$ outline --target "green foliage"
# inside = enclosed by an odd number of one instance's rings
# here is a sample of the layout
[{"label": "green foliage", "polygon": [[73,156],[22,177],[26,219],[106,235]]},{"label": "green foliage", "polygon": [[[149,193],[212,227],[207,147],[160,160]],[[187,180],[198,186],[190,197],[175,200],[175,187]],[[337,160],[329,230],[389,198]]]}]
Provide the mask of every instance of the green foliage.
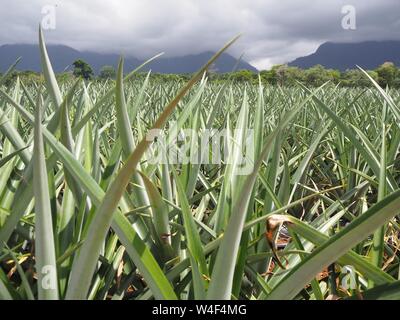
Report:
[{"label": "green foliage", "polygon": [[[343,86],[350,87],[369,87],[372,85],[368,78],[365,77],[361,70],[357,70],[355,69],[353,70],[349,70],[343,73],[342,78],[340,82]],[[369,71],[370,76],[374,79],[377,80],[377,73],[374,71]]]},{"label": "green foliage", "polygon": [[[358,69],[350,69],[343,72],[332,69],[325,69],[321,64],[308,69],[302,69],[285,65],[277,65],[268,70],[264,70],[259,72],[262,84],[267,85],[296,86],[299,81],[310,87],[317,87],[328,81],[333,84],[345,87],[372,87],[371,81]],[[383,87],[400,88],[400,71],[393,63],[387,62],[376,69],[367,71],[369,75]],[[209,81],[213,83],[223,83],[227,81],[234,83],[246,83],[256,85],[258,82],[258,74],[248,70],[240,70],[233,72],[220,74],[216,72],[208,72]],[[78,60],[73,72],[63,72],[56,75],[57,79],[60,83],[66,83],[73,81],[74,77],[82,77],[85,79],[93,79],[93,73],[89,65],[82,60]],[[8,86],[12,84],[18,76],[24,83],[35,82],[40,82],[41,77],[38,73],[31,71],[13,71],[5,81]],[[191,74],[169,74],[151,73],[150,80],[157,82],[169,81],[183,82],[190,79]],[[103,66],[97,79],[101,81],[108,79],[115,79],[116,71],[114,67],[110,66]],[[144,81],[147,75],[145,72],[138,72],[135,79]]]},{"label": "green foliage", "polygon": [[396,67],[392,62],[386,62],[383,64],[375,70],[378,75],[378,81],[379,85],[384,86],[393,86],[396,80],[399,76],[399,71]]},{"label": "green foliage", "polygon": [[230,78],[234,81],[246,81],[251,82],[254,77],[254,73],[248,70],[242,70],[234,72],[233,71],[230,75]]},{"label": "green foliage", "polygon": [[[318,87],[327,82],[329,82],[345,87],[372,87],[371,81],[358,69],[352,69],[341,72],[339,70],[327,69],[320,65],[317,65],[308,69],[302,69],[285,65],[275,65],[269,70],[264,70],[259,73],[263,84],[286,86],[294,86],[297,82],[301,82],[310,87]],[[375,70],[368,71],[368,74],[382,86],[388,86],[394,88],[400,88],[400,72],[393,63],[386,62]],[[241,70],[235,72],[223,74],[213,74],[210,81],[217,82],[227,81],[228,79],[234,82],[245,82],[255,84],[258,82],[258,75],[248,70]]]},{"label": "green foliage", "polygon": [[74,69],[73,72],[74,76],[78,77],[82,77],[83,79],[88,80],[92,79],[94,74],[92,69],[90,65],[84,61],[80,59],[73,62]]},{"label": "green foliage", "polygon": [[114,67],[112,66],[104,66],[100,69],[99,78],[102,79],[115,79],[116,75],[116,71]]},{"label": "green foliage", "polygon": [[322,66],[321,65],[317,65],[304,71],[305,75],[305,81],[306,85],[315,86],[313,87],[318,87],[322,85],[326,82],[331,81],[334,83],[336,83],[340,76],[340,72],[330,69],[326,69]]}]

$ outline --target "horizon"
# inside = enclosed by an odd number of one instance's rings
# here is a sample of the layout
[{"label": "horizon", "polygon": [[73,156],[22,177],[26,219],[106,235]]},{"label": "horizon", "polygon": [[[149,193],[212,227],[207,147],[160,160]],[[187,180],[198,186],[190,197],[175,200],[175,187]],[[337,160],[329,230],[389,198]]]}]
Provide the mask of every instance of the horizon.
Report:
[{"label": "horizon", "polygon": [[[351,42],[327,41],[318,46],[314,51],[309,53],[308,55],[296,57],[296,58],[290,61],[286,61],[281,63],[272,65],[265,69],[259,69],[254,65],[250,62],[242,58],[241,60],[255,68],[258,72],[271,70],[271,68],[277,65],[287,65],[291,63],[300,58],[306,57],[317,52],[320,47],[325,44],[334,44],[338,45],[345,44],[355,44],[372,43],[395,42],[400,42],[400,40],[389,39],[387,40],[371,40]],[[71,46],[61,43],[53,43],[48,45],[48,47],[58,47],[56,46],[65,47],[83,53],[109,54],[115,55],[126,58],[141,60],[137,57],[133,55],[123,54],[116,52],[112,51],[108,52],[104,52],[91,50],[80,50]],[[157,59],[181,58],[206,54],[214,54],[216,51],[205,51],[197,53],[193,53],[185,55],[169,56],[161,51],[158,53],[163,54]],[[15,44],[7,43],[3,43],[5,44],[0,44],[0,48],[4,46],[22,46],[26,45],[31,46],[38,46],[38,44],[30,43],[13,43]],[[240,58],[230,53],[223,53],[228,54],[234,58],[238,59]],[[24,71],[29,71],[28,69]]]}]

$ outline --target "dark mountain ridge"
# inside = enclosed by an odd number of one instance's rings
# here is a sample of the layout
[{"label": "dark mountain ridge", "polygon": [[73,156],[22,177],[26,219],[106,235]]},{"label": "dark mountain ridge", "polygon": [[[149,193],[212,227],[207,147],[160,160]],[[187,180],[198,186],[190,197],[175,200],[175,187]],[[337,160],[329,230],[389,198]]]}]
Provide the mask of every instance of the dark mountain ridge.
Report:
[{"label": "dark mountain ridge", "polygon": [[400,66],[400,41],[364,41],[366,42],[352,43],[341,43],[327,42],[321,45],[316,51],[316,52],[307,56],[298,58],[288,64],[291,66],[296,66],[304,69],[319,64],[327,68],[337,69],[343,71],[347,69],[354,69],[358,65],[363,68],[371,70],[388,61],[392,62],[398,66]]},{"label": "dark mountain ridge", "polygon": [[[48,45],[47,49],[55,72],[61,72],[72,69],[71,65],[76,59],[81,59],[90,64],[96,74],[100,71],[101,67],[107,65],[116,66],[120,56],[117,54],[109,54],[86,51],[79,51],[68,46],[62,45]],[[29,70],[37,72],[41,72],[40,54],[38,45],[20,44],[13,45],[4,45],[0,46],[0,72],[4,72],[18,57],[22,58],[17,67],[18,70],[24,71]],[[213,54],[213,52],[204,52],[199,54],[188,55],[180,57],[161,57],[152,62],[142,70],[151,70],[156,73],[191,73],[197,71]],[[238,60],[226,53],[222,54],[213,67],[214,71],[222,73],[232,71]],[[134,57],[127,57],[125,59],[125,66],[126,70],[130,70],[140,65],[143,61]],[[254,71],[258,70],[245,61],[241,60],[238,66],[239,70],[244,69]]]}]

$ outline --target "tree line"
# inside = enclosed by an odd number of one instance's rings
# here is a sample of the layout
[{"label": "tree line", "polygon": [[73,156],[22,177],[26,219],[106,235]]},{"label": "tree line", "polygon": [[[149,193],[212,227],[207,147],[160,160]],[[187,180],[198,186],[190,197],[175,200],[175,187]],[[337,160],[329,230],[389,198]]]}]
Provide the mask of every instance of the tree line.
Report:
[{"label": "tree line", "polygon": [[[373,85],[368,78],[360,69],[350,69],[342,72],[338,70],[325,68],[321,65],[317,65],[308,69],[301,69],[297,67],[293,67],[286,65],[277,65],[268,70],[259,72],[262,82],[270,84],[292,86],[298,81],[310,86],[320,86],[328,81],[347,87],[367,87]],[[392,62],[386,62],[375,69],[366,71],[374,80],[384,87],[388,86],[394,88],[400,88],[400,69],[395,66]],[[255,83],[258,82],[258,74],[252,72],[248,70],[242,70],[229,74],[214,75],[216,79],[224,80],[230,78],[234,81],[238,82],[243,81],[247,81]]]},{"label": "tree line", "polygon": [[[286,65],[277,65],[268,70],[264,70],[258,73],[247,70],[240,70],[228,73],[219,73],[214,70],[208,72],[209,79],[213,82],[224,82],[228,80],[235,82],[243,82],[257,84],[260,78],[264,84],[287,86],[295,85],[298,81],[310,86],[317,87],[329,81],[340,86],[351,87],[367,87],[373,85],[368,78],[360,69],[350,69],[342,72],[334,69],[328,69],[320,65],[317,65],[308,69],[303,69]],[[60,81],[67,81],[72,78],[81,77],[87,80],[98,80],[115,79],[116,75],[116,69],[112,66],[103,66],[96,77],[91,66],[83,60],[76,60],[73,64],[73,70],[68,72],[64,72],[57,75]],[[366,71],[370,76],[383,87],[400,88],[400,69],[395,66],[392,62],[385,62],[376,69]],[[191,76],[191,74],[153,74],[152,79],[164,81],[172,80],[177,81],[181,80],[186,82]],[[13,75],[9,80],[10,82],[18,76],[30,80],[40,81],[40,74],[30,71],[25,71],[21,72],[15,71]],[[138,77],[145,77],[146,73],[138,73]]]}]

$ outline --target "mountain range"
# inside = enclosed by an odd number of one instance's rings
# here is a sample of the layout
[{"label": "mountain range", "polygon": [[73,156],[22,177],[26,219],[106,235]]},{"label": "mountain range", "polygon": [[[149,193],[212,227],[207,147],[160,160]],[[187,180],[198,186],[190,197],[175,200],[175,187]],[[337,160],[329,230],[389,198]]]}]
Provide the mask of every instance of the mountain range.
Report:
[{"label": "mountain range", "polygon": [[[117,54],[109,54],[85,51],[79,51],[68,46],[62,45],[48,45],[47,49],[55,72],[60,72],[72,69],[71,65],[76,59],[81,59],[90,64],[95,73],[98,74],[101,68],[106,65],[117,66],[120,56]],[[22,58],[17,67],[18,70],[28,70],[41,72],[40,55],[39,47],[36,45],[24,44],[0,45],[0,72],[4,72],[18,57]],[[178,57],[161,57],[153,61],[142,70],[145,71],[150,69],[156,73],[191,73],[196,71],[213,56],[213,52],[203,52],[203,53]],[[222,73],[232,71],[237,63],[237,59],[224,52],[213,66],[214,71]],[[125,57],[125,70],[131,70],[145,62],[134,57]],[[241,60],[236,68],[239,70],[244,69],[256,72],[257,69],[245,61]]]},{"label": "mountain range", "polygon": [[[374,69],[386,61],[391,61],[400,67],[400,41],[367,41],[358,43],[340,43],[328,42],[321,44],[315,52],[307,56],[298,58],[287,64],[305,69],[320,64],[327,68],[331,68],[340,70],[353,69],[358,65],[365,69]],[[82,59],[91,65],[97,75],[101,68],[106,65],[116,66],[120,55],[86,51],[80,51],[64,45],[48,45],[47,49],[56,73],[72,69],[71,64],[78,59]],[[39,49],[37,45],[18,44],[0,46],[0,72],[4,72],[18,57],[22,58],[17,67],[18,70],[30,70],[38,72],[41,70]],[[199,54],[187,55],[179,57],[161,57],[151,62],[143,71],[151,70],[156,73],[191,73],[196,71],[212,56],[214,52],[204,52]],[[237,66],[237,59],[227,53],[223,53],[214,65],[213,70],[220,73],[232,71],[236,66],[237,70],[249,70],[257,73],[257,69],[242,59]],[[143,60],[127,56],[125,60],[125,70],[131,70],[141,64]]]},{"label": "mountain range", "polygon": [[395,65],[400,66],[400,41],[364,41],[366,42],[354,43],[339,43],[327,42],[319,46],[315,53],[297,59],[289,63],[290,66],[296,66],[304,69],[319,64],[327,68],[337,69],[343,71],[347,69],[354,69],[357,65],[365,69],[370,70],[374,69],[385,62],[389,61],[394,63]]}]

